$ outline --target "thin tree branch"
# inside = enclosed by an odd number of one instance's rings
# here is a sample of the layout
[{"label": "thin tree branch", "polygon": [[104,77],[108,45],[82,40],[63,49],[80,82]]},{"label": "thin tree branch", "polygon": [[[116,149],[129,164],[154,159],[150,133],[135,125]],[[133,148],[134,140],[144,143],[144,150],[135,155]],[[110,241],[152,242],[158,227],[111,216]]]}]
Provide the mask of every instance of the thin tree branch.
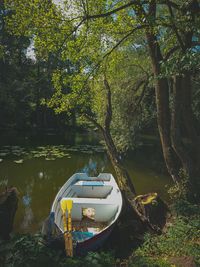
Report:
[{"label": "thin tree branch", "polygon": [[169,59],[172,54],[180,48],[180,46],[175,46],[169,50],[166,54],[163,60],[166,61]]},{"label": "thin tree branch", "polygon": [[105,124],[105,129],[109,130],[112,119],[112,109],[111,94],[111,90],[110,86],[106,77],[106,75],[104,75],[104,86],[107,92],[106,98],[107,102],[106,109]]},{"label": "thin tree branch", "polygon": [[118,12],[119,11],[127,8],[135,4],[136,4],[137,1],[130,1],[130,2],[124,5],[112,10],[108,12],[94,15],[86,15],[85,19],[93,19],[107,17],[113,14]]},{"label": "thin tree branch", "polygon": [[185,51],[185,46],[182,40],[180,34],[179,36],[178,30],[174,22],[174,16],[171,4],[170,5],[170,1],[167,1],[167,4],[170,15],[172,19],[172,27],[179,43],[182,50]]},{"label": "thin tree branch", "polygon": [[112,46],[114,47],[103,56],[103,59],[110,55],[118,46],[120,46],[123,41],[124,41],[137,30],[141,29],[145,27],[144,25],[140,25],[138,26],[132,30],[119,41],[117,42],[115,46]]},{"label": "thin tree branch", "polygon": [[93,123],[94,125],[95,126],[100,130],[103,132],[104,132],[104,129],[103,128],[96,120],[86,113],[81,114],[89,121]]},{"label": "thin tree branch", "polygon": [[138,100],[134,106],[133,110],[131,111],[132,115],[135,114],[135,113],[137,110],[140,104],[144,97],[147,87],[149,81],[148,80],[144,83],[144,82],[140,84],[140,87],[143,83],[144,85],[142,91],[142,92]]},{"label": "thin tree branch", "polygon": [[149,10],[148,15],[149,15],[154,18],[154,22],[156,18],[156,10],[157,12],[156,7],[157,7],[156,2],[155,0],[151,0],[150,4],[149,5]]},{"label": "thin tree branch", "polygon": [[149,74],[141,65],[135,64],[131,64],[128,66],[133,66],[141,69],[143,73],[144,71],[145,74],[147,79],[149,79],[149,77],[153,74]]},{"label": "thin tree branch", "polygon": [[148,78],[145,77],[141,78],[142,79],[136,81],[133,87],[133,91],[136,92],[139,90],[141,86],[147,82],[147,79]]},{"label": "thin tree branch", "polygon": [[74,28],[69,34],[67,34],[62,43],[57,53],[57,55],[59,55],[61,51],[63,46],[68,38],[72,36],[84,22],[85,20],[86,19],[82,19]]}]

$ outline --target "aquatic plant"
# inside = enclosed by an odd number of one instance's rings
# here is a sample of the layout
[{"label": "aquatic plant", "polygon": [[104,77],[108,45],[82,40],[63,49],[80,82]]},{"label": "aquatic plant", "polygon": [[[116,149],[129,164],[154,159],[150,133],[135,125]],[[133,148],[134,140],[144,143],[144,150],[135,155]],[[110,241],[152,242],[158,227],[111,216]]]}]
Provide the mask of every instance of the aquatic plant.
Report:
[{"label": "aquatic plant", "polygon": [[0,150],[0,162],[1,162],[6,158],[14,158],[14,162],[18,164],[23,162],[24,160],[36,158],[43,158],[48,161],[50,161],[63,158],[71,158],[71,152],[85,153],[87,154],[100,153],[104,152],[104,148],[102,146],[98,145],[79,145],[75,146],[55,145],[49,145],[45,146],[38,146],[34,148],[26,148],[18,146],[3,146]]}]

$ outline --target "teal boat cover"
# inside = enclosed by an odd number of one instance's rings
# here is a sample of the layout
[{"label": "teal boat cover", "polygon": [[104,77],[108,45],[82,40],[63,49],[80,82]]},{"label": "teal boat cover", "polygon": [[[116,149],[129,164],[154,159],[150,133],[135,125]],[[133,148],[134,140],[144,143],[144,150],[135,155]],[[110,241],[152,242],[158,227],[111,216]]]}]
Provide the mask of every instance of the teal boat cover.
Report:
[{"label": "teal boat cover", "polygon": [[82,241],[86,240],[92,237],[93,237],[93,233],[89,232],[75,231],[73,231],[72,234],[74,240],[79,242]]},{"label": "teal boat cover", "polygon": [[105,184],[101,181],[85,181],[81,184],[84,186],[102,186]]}]

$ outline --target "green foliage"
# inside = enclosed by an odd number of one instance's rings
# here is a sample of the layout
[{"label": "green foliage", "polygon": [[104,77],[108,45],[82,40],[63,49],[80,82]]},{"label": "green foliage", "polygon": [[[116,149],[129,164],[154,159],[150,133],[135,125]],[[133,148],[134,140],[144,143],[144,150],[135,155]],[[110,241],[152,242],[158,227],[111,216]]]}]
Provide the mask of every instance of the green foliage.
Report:
[{"label": "green foliage", "polygon": [[166,233],[160,236],[156,236],[146,235],[145,241],[143,245],[135,252],[131,261],[133,265],[129,266],[140,266],[139,264],[143,262],[144,266],[170,266],[167,259],[182,256],[189,256],[193,257],[196,263],[200,265],[200,250],[199,239],[200,219],[199,215],[194,216],[196,217],[190,218],[184,217],[176,218],[174,222],[168,228]]},{"label": "green foliage", "polygon": [[62,267],[66,266],[71,267],[82,267],[86,266],[91,267],[110,267],[114,266],[114,259],[112,254],[103,252],[97,253],[90,253],[86,256],[81,258],[76,257],[72,258],[66,258],[64,251],[47,248],[43,243],[42,237],[38,234],[32,235],[17,235],[13,237],[10,241],[1,241],[0,252],[0,261],[3,265],[0,266],[5,267],[22,267],[20,266],[29,267],[40,267],[46,265],[50,267]]},{"label": "green foliage", "polygon": [[[37,128],[43,128],[48,127],[54,128],[58,120],[55,116],[52,111],[45,106],[41,107],[40,102],[40,98],[47,99],[52,93],[52,87],[51,76],[57,66],[62,64],[60,57],[55,55],[54,48],[46,48],[41,40],[41,50],[35,48],[37,43],[30,32],[33,21],[39,25],[43,24],[44,30],[45,21],[36,22],[36,13],[33,12],[33,3],[25,6],[31,8],[27,10],[23,9],[25,2],[3,1],[0,5],[0,66],[1,70],[0,83],[1,88],[0,95],[0,104],[1,108],[0,121],[0,127],[5,128],[21,130],[34,130]],[[52,15],[53,11],[50,7],[49,13],[44,9],[48,6],[42,0],[39,14],[37,8],[37,15],[42,15],[45,20],[44,12]],[[70,124],[70,117],[65,116],[65,120],[63,124],[63,116],[59,116],[59,121],[65,128],[65,124]],[[30,58],[27,53],[31,49]],[[14,20],[15,15],[20,17],[16,17],[17,21]],[[38,6],[40,1],[35,1]],[[35,42],[35,47],[32,46]],[[54,23],[52,19],[52,24]]]},{"label": "green foliage", "polygon": [[188,49],[186,52],[182,53],[183,52],[178,52],[174,54],[175,55],[162,63],[162,75],[160,76],[170,77],[176,75],[183,75],[187,72],[195,73],[198,68],[199,70],[200,64],[199,66],[200,58],[200,53],[194,49]]},{"label": "green foliage", "polygon": [[188,181],[189,183],[188,177],[183,169],[181,169],[179,173],[181,180],[179,184],[174,184],[168,191],[170,197],[174,202],[180,200],[185,200],[187,199],[188,185]]},{"label": "green foliage", "polygon": [[91,252],[85,257],[84,262],[85,266],[90,267],[96,266],[97,267],[113,267],[115,262],[113,257],[112,254],[103,252],[97,253]]},{"label": "green foliage", "polygon": [[[106,91],[103,84],[105,73],[110,84],[112,97],[112,118],[111,133],[118,149],[123,152],[138,145],[138,137],[142,130],[153,125],[156,116],[155,97],[153,88],[156,80],[163,76],[172,80],[174,75],[195,75],[199,68],[199,45],[193,45],[194,40],[199,41],[199,17],[189,1],[184,2],[176,1],[177,8],[169,3],[155,3],[156,17],[154,18],[150,5],[150,1],[146,3],[140,1],[124,7],[121,1],[92,0],[84,1],[79,0],[75,1],[67,0],[58,5],[53,1],[44,0],[20,1],[5,0],[6,7],[10,12],[10,16],[6,17],[7,31],[16,37],[27,36],[34,41],[36,59],[45,63],[46,69],[45,71],[48,93],[43,95],[38,92],[38,99],[43,98],[42,103],[53,109],[57,113],[67,113],[69,118],[75,111],[82,123],[82,115],[89,115],[93,122],[97,122],[104,127],[107,104],[106,99]],[[158,52],[149,54],[147,50],[148,44],[146,37],[147,30],[154,35],[161,54],[158,60]],[[154,66],[154,79],[151,79],[150,61]],[[29,105],[34,109],[34,101],[30,100]],[[143,79],[142,86],[134,86]],[[195,104],[198,117],[198,102]],[[45,88],[43,83],[40,92]],[[159,93],[156,98],[159,102]],[[118,12],[112,12],[115,8]]]},{"label": "green foliage", "polygon": [[173,206],[172,204],[173,209],[176,213],[177,214],[181,216],[189,216],[187,217],[193,216],[197,214],[200,215],[200,212],[199,205],[195,204],[191,204],[190,202],[185,199],[180,199],[175,201],[174,200]]},{"label": "green foliage", "polygon": [[[63,64],[59,64],[52,72],[52,83],[54,88],[54,92],[50,99],[44,98],[42,103],[53,109],[57,113],[67,112],[69,114],[74,110],[81,115],[85,113],[90,114],[100,125],[104,125],[106,109],[106,91],[103,84],[103,78],[105,73],[111,86],[112,100],[112,112],[113,116],[112,129],[112,134],[118,147],[121,151],[125,151],[130,148],[136,146],[136,137],[143,127],[150,124],[155,115],[154,95],[152,100],[152,90],[143,90],[144,85],[135,90],[134,88],[137,81],[147,76],[150,68],[149,63],[144,47],[144,39],[141,33],[136,31],[128,40],[125,39],[121,46],[117,47],[112,51],[113,47],[124,37],[124,29],[129,33],[137,21],[133,15],[127,15],[127,9],[118,12],[116,17],[99,18],[98,20],[90,20],[86,23],[81,23],[81,17],[85,17],[85,12],[84,5],[79,1],[74,2],[72,9],[70,1],[66,1],[59,7],[46,1],[26,1],[22,4],[19,0],[13,4],[8,0],[6,2],[7,7],[15,10],[10,19],[7,19],[8,28],[16,34],[24,33],[26,35],[34,34],[34,43],[36,50],[36,56],[41,59],[46,59],[46,54],[53,53],[62,60]],[[108,7],[107,1],[101,0],[96,6],[93,1],[87,1],[87,10],[92,14],[104,13]],[[115,8],[121,5],[119,3],[114,3]],[[113,8],[113,3],[110,2],[110,8]],[[71,62],[71,66],[67,65],[67,62]],[[49,20],[48,27],[43,27],[45,26]],[[18,28],[13,26],[18,24]],[[37,11],[40,6],[40,12]],[[113,22],[116,24],[113,28]],[[133,111],[137,109],[137,113]]]},{"label": "green foliage", "polygon": [[[9,33],[5,24],[5,18],[9,16],[9,12],[7,12],[2,2],[0,5],[0,41],[1,45],[0,68],[1,68],[0,85],[1,89],[0,94],[0,102],[1,110],[0,121],[1,121],[0,125],[5,127],[12,126],[17,124],[22,127],[25,121],[29,121],[32,112],[32,108],[30,106],[34,98],[32,88],[28,82],[27,77],[30,72],[30,68],[31,62],[25,57],[26,50],[30,43],[29,39],[23,36],[14,36]],[[17,117],[20,116],[21,120]]]},{"label": "green foliage", "polygon": [[156,259],[152,257],[144,256],[141,255],[133,257],[133,258],[130,262],[128,266],[133,267],[164,267],[171,267],[173,266],[169,263],[168,263],[166,259]]}]

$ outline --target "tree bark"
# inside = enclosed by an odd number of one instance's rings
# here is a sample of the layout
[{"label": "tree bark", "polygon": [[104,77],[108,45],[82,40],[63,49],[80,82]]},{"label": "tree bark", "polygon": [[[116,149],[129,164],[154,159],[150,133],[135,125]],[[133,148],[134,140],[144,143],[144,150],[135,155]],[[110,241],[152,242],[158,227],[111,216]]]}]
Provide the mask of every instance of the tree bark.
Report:
[{"label": "tree bark", "polygon": [[127,170],[124,167],[122,163],[118,152],[111,135],[110,131],[110,127],[112,120],[112,100],[111,89],[107,79],[105,75],[104,76],[104,87],[106,90],[106,101],[107,101],[106,105],[105,118],[104,125],[101,129],[107,148],[108,152],[108,154],[112,163],[114,169],[116,173],[118,181],[118,184],[121,190],[129,191],[133,193],[132,194],[133,198],[136,194],[136,192],[130,177]]},{"label": "tree bark", "polygon": [[184,146],[190,145],[190,148],[187,148],[188,152],[188,156],[189,158],[188,163],[189,169],[188,173],[187,190],[187,198],[192,201],[194,202],[198,202],[198,204],[200,200],[200,196],[198,188],[198,180],[200,172],[200,142],[199,137],[195,128],[194,121],[194,117],[192,109],[192,95],[191,74],[189,73],[185,73],[181,78],[181,91],[183,100],[182,111],[182,120],[188,143]]},{"label": "tree bark", "polygon": [[111,136],[109,131],[108,133],[104,130],[103,134],[104,138],[107,148],[108,154],[116,174],[117,182],[122,194],[125,201],[124,206],[128,208],[129,207],[131,208],[135,218],[135,215],[144,225],[146,228],[151,230],[151,231],[160,233],[161,231],[158,225],[152,224],[149,219],[149,216],[147,216],[146,211],[144,206],[136,200],[136,192],[130,177],[127,171],[124,167],[121,161],[118,153]]},{"label": "tree bark", "polygon": [[147,40],[152,63],[152,67],[155,79],[156,80],[155,85],[156,104],[157,110],[157,120],[158,128],[160,136],[164,159],[166,164],[167,169],[172,178],[175,183],[178,183],[180,180],[178,173],[178,169],[175,163],[176,156],[173,149],[170,136],[170,127],[171,121],[169,105],[169,87],[167,79],[158,77],[161,73],[160,62],[162,59],[161,51],[156,38],[153,33],[152,34],[150,30],[146,30],[146,36]]},{"label": "tree bark", "polygon": [[185,73],[185,74],[182,78],[182,91],[184,99],[183,120],[183,121],[187,135],[188,140],[190,145],[191,145],[191,158],[193,159],[194,165],[194,172],[199,172],[200,170],[200,139],[198,135],[197,131],[194,125],[195,124],[194,115],[192,109],[192,91],[191,78],[191,74],[189,73]]},{"label": "tree bark", "polygon": [[181,162],[183,168],[189,177],[190,177],[193,167],[192,161],[188,153],[187,153],[183,143],[182,140],[183,137],[181,133],[182,123],[182,116],[183,112],[185,109],[185,100],[184,93],[182,89],[182,77],[180,76],[175,76],[173,79],[173,100],[171,122],[171,133],[172,145]]},{"label": "tree bark", "polygon": [[131,178],[127,171],[123,165],[123,164],[121,161],[119,154],[113,141],[111,135],[109,131],[104,130],[103,132],[103,136],[107,147],[108,155],[110,159],[117,176],[117,180],[120,190],[125,191],[129,191],[129,189],[132,193],[132,194],[133,199],[136,195],[136,191],[131,180]]}]

